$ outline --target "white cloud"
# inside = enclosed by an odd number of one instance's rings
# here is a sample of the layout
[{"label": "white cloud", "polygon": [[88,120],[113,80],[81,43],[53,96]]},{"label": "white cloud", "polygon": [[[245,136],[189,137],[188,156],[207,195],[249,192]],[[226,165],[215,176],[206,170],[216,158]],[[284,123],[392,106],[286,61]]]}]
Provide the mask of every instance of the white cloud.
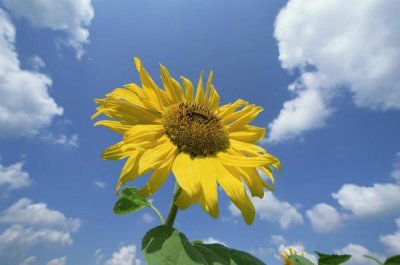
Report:
[{"label": "white cloud", "polygon": [[26,258],[20,263],[18,264],[20,265],[32,265],[37,263],[37,258],[34,256],[30,256]]},{"label": "white cloud", "polygon": [[11,22],[7,14],[0,8],[0,136],[15,136],[32,135],[37,134],[39,130],[46,127],[51,123],[54,116],[62,115],[63,109],[57,105],[52,97],[48,94],[48,90],[53,81],[45,74],[35,71],[30,71],[21,69],[19,60],[15,48],[15,27]]},{"label": "white cloud", "polygon": [[104,257],[103,253],[102,253],[101,249],[96,249],[93,255],[95,259],[95,264],[98,265],[99,265]]},{"label": "white cloud", "polygon": [[395,211],[400,209],[400,186],[389,183],[383,184],[377,183],[370,187],[359,186],[352,184],[344,184],[337,193],[333,193],[332,196],[336,199],[343,209],[350,211],[352,215],[359,217],[365,217],[375,215],[380,215]]},{"label": "white cloud", "polygon": [[19,200],[5,210],[0,214],[0,223],[13,224],[34,226],[39,227],[48,227],[61,229],[67,231],[73,232],[78,230],[80,226],[80,219],[66,218],[64,214],[58,211],[54,210],[48,209],[47,205],[43,203],[38,203],[34,204],[30,199],[24,198]]},{"label": "white cloud", "polygon": [[395,162],[394,162],[392,171],[390,175],[390,176],[395,179],[398,184],[400,184],[400,153],[399,151],[396,155]]},{"label": "white cloud", "polygon": [[2,212],[0,214],[0,224],[9,224],[10,226],[0,233],[0,259],[9,260],[14,265],[24,257],[21,253],[25,253],[30,249],[36,246],[67,246],[73,244],[72,233],[77,231],[80,226],[80,219],[66,218],[63,213],[55,210],[48,209],[46,204],[42,203],[33,204],[31,200],[24,198],[18,201]]},{"label": "white cloud", "polygon": [[336,229],[342,225],[342,219],[341,217],[335,208],[327,204],[323,203],[319,203],[305,213],[311,221],[312,226],[315,231],[322,232],[327,232],[332,231]]},{"label": "white cloud", "polygon": [[[346,89],[352,93],[355,106],[378,110],[400,109],[400,79],[398,72],[400,65],[400,18],[394,10],[400,9],[400,3],[396,1],[387,1],[373,0],[369,1],[357,0],[353,3],[358,8],[353,8],[344,0],[309,1],[305,0],[290,0],[280,12],[275,21],[275,37],[278,43],[279,51],[279,57],[282,67],[290,71],[296,69],[301,71],[299,79],[288,88],[297,91],[295,98],[286,102],[278,117],[270,125],[271,132],[270,141],[277,142],[300,136],[306,131],[318,128],[324,125],[327,119],[333,113],[328,106],[332,103],[332,99]],[[304,103],[313,96],[314,103],[308,104]]]},{"label": "white cloud", "polygon": [[[318,89],[303,89],[295,88],[296,96],[295,98],[289,101],[285,102],[279,114],[278,118],[274,119],[269,126],[270,132],[268,140],[273,143],[277,143],[283,141],[292,139],[301,136],[305,131],[324,127],[326,123],[326,119],[330,116],[333,111],[332,109],[328,107],[326,101]],[[304,74],[303,80],[310,80],[302,82],[310,82],[312,76]]]},{"label": "white cloud", "polygon": [[347,246],[339,250],[334,251],[338,254],[347,254],[351,255],[351,259],[344,264],[349,265],[376,265],[376,262],[373,261],[364,257],[363,255],[367,255],[372,256],[376,258],[381,261],[385,261],[384,257],[383,257],[378,254],[372,252],[363,246],[351,243],[350,242]]},{"label": "white cloud", "polygon": [[380,236],[380,242],[385,246],[386,250],[387,253],[392,255],[399,254],[400,252],[400,217],[396,219],[396,223],[398,227],[398,229],[396,233]]},{"label": "white cloud", "polygon": [[2,186],[6,186],[10,189],[17,189],[27,187],[31,185],[32,184],[32,180],[30,179],[29,174],[22,169],[24,164],[24,162],[18,162],[8,166],[4,166],[0,163],[0,187]]},{"label": "white cloud", "polygon": [[278,246],[282,244],[286,244],[286,240],[283,236],[279,235],[271,235],[269,240],[273,245]]},{"label": "white cloud", "polygon": [[29,59],[29,62],[33,69],[36,70],[40,70],[40,69],[45,67],[45,63],[42,58],[36,55],[35,55]]},{"label": "white cloud", "polygon": [[93,179],[93,184],[97,187],[101,189],[104,189],[106,187],[106,183],[102,181],[94,180]]},{"label": "white cloud", "polygon": [[61,145],[68,147],[78,148],[79,146],[78,139],[79,141],[79,136],[76,134],[71,135],[69,136],[64,134],[56,135],[52,134],[54,133],[48,133],[41,137],[41,138],[47,142],[52,144]]},{"label": "white cloud", "polygon": [[89,32],[87,28],[90,24],[94,16],[94,10],[90,0],[60,0],[56,1],[48,0],[32,0],[28,1],[22,0],[3,0],[4,5],[12,14],[18,18],[23,18],[29,21],[35,27],[49,28],[53,30],[59,30],[67,32],[67,39],[64,43],[76,50],[76,56],[79,60],[84,53],[83,45],[89,43]]},{"label": "white cloud", "polygon": [[225,246],[227,246],[226,242],[225,244],[224,242],[212,237],[209,237],[204,239],[201,241],[205,244],[221,244]]},{"label": "white cloud", "polygon": [[[263,199],[253,197],[251,199],[256,209],[256,212],[261,220],[266,220],[271,221],[278,222],[283,229],[287,229],[289,227],[293,224],[299,223],[303,223],[303,218],[301,214],[297,211],[296,207],[285,201],[281,201],[276,198],[271,192],[266,192]],[[229,209],[232,215],[237,216],[241,215],[239,210],[231,203]]]},{"label": "white cloud", "polygon": [[47,262],[46,265],[65,265],[67,260],[67,257],[65,256],[62,257],[53,259]]},{"label": "white cloud", "polygon": [[132,244],[133,245],[123,246],[121,247],[118,252],[113,253],[111,258],[105,262],[105,265],[139,265],[141,264],[140,260],[136,258],[137,256],[136,246]]},{"label": "white cloud", "polygon": [[25,227],[21,225],[14,225],[4,230],[0,235],[0,242],[3,247],[8,247],[12,246],[14,249],[18,248],[29,248],[41,244],[47,244],[51,245],[55,244],[66,245],[72,245],[73,241],[69,232],[66,232],[58,230],[43,228],[39,229],[30,227]]},{"label": "white cloud", "polygon": [[142,219],[144,223],[149,224],[153,223],[155,219],[154,216],[147,213],[143,213],[145,214],[142,214]]}]

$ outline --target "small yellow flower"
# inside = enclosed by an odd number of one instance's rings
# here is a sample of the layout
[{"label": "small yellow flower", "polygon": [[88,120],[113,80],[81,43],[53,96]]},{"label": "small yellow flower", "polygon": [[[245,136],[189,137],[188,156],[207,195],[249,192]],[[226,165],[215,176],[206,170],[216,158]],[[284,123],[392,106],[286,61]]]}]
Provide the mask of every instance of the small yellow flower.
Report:
[{"label": "small yellow flower", "polygon": [[[287,251],[283,251],[281,254],[284,264],[282,265],[294,265],[294,263],[289,257],[289,256],[294,255],[299,255],[296,250],[291,248],[290,247]],[[304,257],[304,253],[303,251],[300,255]]]},{"label": "small yellow flower", "polygon": [[182,189],[176,203],[181,210],[199,202],[205,211],[215,218],[219,215],[217,185],[221,186],[235,205],[239,208],[247,224],[252,224],[255,214],[255,209],[247,194],[244,184],[246,184],[252,196],[263,197],[265,188],[274,189],[260,176],[260,172],[268,177],[273,185],[272,167],[280,168],[279,160],[254,143],[264,138],[265,129],[250,125],[249,124],[263,109],[240,99],[233,103],[219,106],[220,97],[212,84],[213,72],[209,75],[205,90],[203,88],[202,73],[195,90],[190,80],[181,77],[184,89],[176,80],[171,77],[166,67],[161,65],[161,77],[165,90],[159,88],[142,65],[139,59],[135,58],[135,64],[140,76],[141,86],[133,83],[117,88],[102,99],[94,99],[99,105],[93,119],[102,113],[112,120],[100,120],[94,125],[102,125],[122,135],[123,140],[107,148],[101,156],[105,159],[127,159],[121,173],[116,188],[116,192],[125,183],[152,171],[147,183],[140,191],[141,196],[150,196],[158,190],[172,171],[178,184]]}]

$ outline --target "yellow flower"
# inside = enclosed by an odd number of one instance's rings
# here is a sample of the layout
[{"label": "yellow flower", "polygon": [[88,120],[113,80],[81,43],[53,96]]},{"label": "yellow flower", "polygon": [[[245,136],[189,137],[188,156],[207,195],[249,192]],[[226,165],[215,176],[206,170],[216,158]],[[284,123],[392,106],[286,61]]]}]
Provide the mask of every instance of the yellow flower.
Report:
[{"label": "yellow flower", "polygon": [[[283,251],[281,254],[282,258],[284,262],[284,264],[282,265],[294,265],[294,263],[289,257],[289,256],[294,255],[299,255],[295,249],[290,248],[286,251]],[[304,257],[304,253],[303,251],[300,255]]]},{"label": "yellow flower", "polygon": [[105,159],[127,159],[121,173],[116,188],[116,192],[125,183],[152,171],[147,183],[140,191],[141,196],[149,196],[156,192],[165,181],[172,170],[177,182],[182,189],[176,203],[181,210],[199,202],[205,211],[215,218],[219,215],[217,186],[220,185],[232,201],[240,210],[247,224],[252,224],[255,214],[255,209],[247,194],[244,183],[246,184],[252,196],[263,197],[265,188],[273,189],[259,174],[267,176],[273,185],[272,167],[280,168],[279,160],[254,143],[264,138],[265,129],[250,125],[249,124],[263,109],[240,99],[233,103],[219,106],[220,97],[212,84],[213,73],[211,71],[204,91],[201,73],[196,91],[189,79],[181,77],[184,89],[176,80],[171,77],[166,67],[161,65],[161,77],[165,90],[159,88],[142,65],[139,59],[135,58],[135,64],[140,76],[141,86],[132,83],[116,89],[101,99],[94,99],[99,106],[92,119],[103,113],[113,120],[100,120],[94,125],[102,125],[122,135],[123,140],[107,148],[101,156]]}]

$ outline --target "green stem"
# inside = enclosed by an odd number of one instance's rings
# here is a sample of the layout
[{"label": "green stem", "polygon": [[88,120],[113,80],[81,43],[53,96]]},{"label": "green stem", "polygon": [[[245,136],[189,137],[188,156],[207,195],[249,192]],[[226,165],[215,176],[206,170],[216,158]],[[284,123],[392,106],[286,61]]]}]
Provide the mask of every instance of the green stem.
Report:
[{"label": "green stem", "polygon": [[164,224],[164,222],[163,218],[161,214],[157,208],[151,204],[150,203],[150,207],[155,213],[158,217],[160,221],[160,224]]},{"label": "green stem", "polygon": [[170,208],[165,224],[166,226],[170,226],[172,227],[173,225],[177,214],[178,208],[176,204],[176,201],[182,189],[181,188],[178,184],[177,182],[175,185],[175,187],[173,197]]}]

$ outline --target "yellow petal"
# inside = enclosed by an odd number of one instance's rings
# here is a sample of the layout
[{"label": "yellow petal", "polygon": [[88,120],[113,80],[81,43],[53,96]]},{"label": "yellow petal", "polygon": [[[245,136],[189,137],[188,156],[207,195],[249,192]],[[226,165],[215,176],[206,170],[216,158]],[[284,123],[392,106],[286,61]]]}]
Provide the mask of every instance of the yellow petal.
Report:
[{"label": "yellow petal", "polygon": [[192,158],[188,154],[181,152],[176,158],[173,164],[172,169],[176,179],[180,187],[190,196],[198,196],[199,191],[201,186],[200,181],[201,168],[198,163],[198,159]]},{"label": "yellow petal", "polygon": [[232,114],[237,108],[247,105],[248,103],[242,99],[238,99],[233,103],[227,104],[222,106],[218,108],[216,112],[219,117],[223,120],[224,119],[228,116]]},{"label": "yellow petal", "polygon": [[233,203],[238,207],[241,212],[246,224],[250,224],[253,222],[255,215],[255,209],[252,203],[247,195],[242,182],[239,178],[226,169],[223,165],[218,165],[218,178],[217,180]]},{"label": "yellow petal", "polygon": [[212,81],[213,75],[213,71],[210,71],[206,86],[206,90],[204,98],[205,98],[204,102],[203,104],[208,107],[210,105],[209,98],[211,91]]},{"label": "yellow petal", "polygon": [[100,125],[110,129],[118,133],[123,134],[132,127],[132,125],[118,121],[108,120],[100,120],[95,123],[94,126],[98,126]]},{"label": "yellow petal", "polygon": [[265,149],[261,147],[254,144],[244,142],[235,140],[234,139],[230,139],[230,147],[236,151],[242,152],[248,155],[256,156],[258,155],[262,155],[266,153]]},{"label": "yellow petal", "polygon": [[170,75],[167,68],[165,66],[161,65],[160,64],[161,75],[163,84],[166,91],[170,98],[172,104],[181,102],[182,100],[183,93],[181,88],[176,86],[176,82],[175,84],[171,79]]},{"label": "yellow petal", "polygon": [[254,143],[264,138],[265,133],[265,129],[254,126],[249,125],[245,125],[245,126],[240,128],[237,130],[232,130],[229,134],[229,138],[241,141],[252,143]]},{"label": "yellow petal", "polygon": [[194,100],[193,98],[194,94],[194,88],[192,82],[188,79],[182,76],[181,77],[185,90],[185,93],[186,101],[191,102],[195,101]]},{"label": "yellow petal", "polygon": [[252,196],[257,196],[255,197],[263,198],[264,194],[263,184],[263,180],[262,179],[255,168],[247,167],[233,167],[225,166],[231,173],[237,176],[239,176],[240,175],[245,182],[248,187],[250,191]]},{"label": "yellow petal", "polygon": [[198,104],[203,105],[204,103],[204,98],[203,83],[202,78],[203,80],[203,72],[201,72],[200,75],[197,87],[196,92],[195,102]]},{"label": "yellow petal", "polygon": [[177,155],[177,151],[173,149],[173,151],[169,153],[163,161],[159,168],[155,168],[153,172],[145,186],[139,191],[140,195],[145,197],[150,196],[156,192],[162,185],[170,174],[173,161]]},{"label": "yellow petal", "polygon": [[218,106],[220,101],[220,97],[214,86],[212,85],[210,97],[210,110],[214,111],[216,110]]},{"label": "yellow petal", "polygon": [[217,157],[220,159],[223,164],[231,166],[252,167],[258,167],[268,165],[276,162],[276,158],[271,155],[267,154],[257,156],[253,157],[248,157],[241,154],[233,151],[232,149],[229,149],[225,152],[221,152],[217,153]]},{"label": "yellow petal", "polygon": [[219,214],[218,202],[217,185],[217,168],[219,165],[219,161],[215,158],[209,157],[204,158],[198,158],[198,163],[200,172],[200,179],[202,187],[202,196],[200,196],[200,203],[203,209],[211,215],[212,217],[217,218]]},{"label": "yellow petal", "polygon": [[184,210],[182,209],[187,209],[190,205],[195,204],[198,202],[199,198],[199,196],[189,196],[189,195],[186,191],[182,189],[177,199],[176,204],[177,205],[179,209]]},{"label": "yellow petal", "polygon": [[140,157],[140,152],[137,151],[132,153],[124,165],[117,183],[115,192],[117,193],[120,188],[123,184],[127,182],[135,179],[140,175],[137,170],[138,160]]}]

